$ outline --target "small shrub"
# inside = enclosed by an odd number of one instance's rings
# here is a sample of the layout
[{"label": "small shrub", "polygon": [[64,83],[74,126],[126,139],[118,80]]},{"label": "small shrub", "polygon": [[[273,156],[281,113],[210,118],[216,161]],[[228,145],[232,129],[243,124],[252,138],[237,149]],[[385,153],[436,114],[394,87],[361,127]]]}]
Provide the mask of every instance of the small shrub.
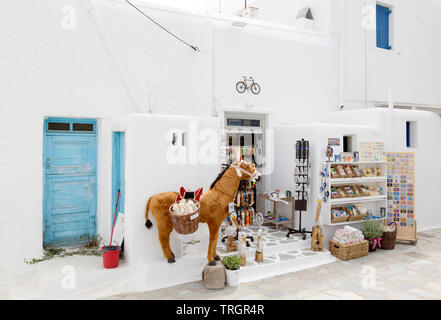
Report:
[{"label": "small shrub", "polygon": [[237,256],[233,255],[231,256],[227,256],[222,259],[222,262],[226,269],[231,270],[237,270],[240,268],[241,258]]},{"label": "small shrub", "polygon": [[380,221],[368,221],[363,224],[362,231],[365,237],[365,239],[375,239],[381,237],[383,234],[383,228]]}]

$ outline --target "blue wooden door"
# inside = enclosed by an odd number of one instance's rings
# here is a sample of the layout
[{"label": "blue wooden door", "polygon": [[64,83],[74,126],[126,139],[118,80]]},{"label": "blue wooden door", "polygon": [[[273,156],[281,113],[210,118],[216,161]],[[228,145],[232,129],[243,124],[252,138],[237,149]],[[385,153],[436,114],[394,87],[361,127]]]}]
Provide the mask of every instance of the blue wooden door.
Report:
[{"label": "blue wooden door", "polygon": [[125,198],[125,175],[124,171],[125,157],[125,132],[113,132],[112,141],[113,148],[112,165],[112,191],[111,220],[113,224],[113,217],[115,213],[115,209],[118,192],[118,189],[120,192],[118,202],[118,206],[116,212],[116,219],[119,212],[124,212]]},{"label": "blue wooden door", "polygon": [[96,236],[97,181],[97,145],[96,120],[50,118],[45,121],[44,129],[45,133],[43,158],[44,178],[44,198],[43,202],[44,234],[44,244],[53,246],[74,245],[80,244]]}]

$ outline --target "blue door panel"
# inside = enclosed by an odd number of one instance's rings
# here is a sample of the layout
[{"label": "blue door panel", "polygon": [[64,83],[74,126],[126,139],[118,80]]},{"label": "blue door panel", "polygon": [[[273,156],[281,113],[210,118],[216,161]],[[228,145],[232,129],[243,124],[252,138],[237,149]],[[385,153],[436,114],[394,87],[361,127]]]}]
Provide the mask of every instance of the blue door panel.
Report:
[{"label": "blue door panel", "polygon": [[[82,243],[89,237],[96,237],[96,201],[97,187],[96,183],[97,163],[97,140],[95,132],[81,132],[48,130],[47,122],[56,120],[48,119],[45,123],[45,132],[43,166],[44,170],[44,245],[74,245]],[[95,130],[96,120],[81,120],[82,123],[93,123]],[[71,119],[70,128],[76,123],[77,119]],[[69,119],[63,119],[67,123]]]},{"label": "blue door panel", "polygon": [[376,24],[377,32],[376,30],[377,42],[377,47],[389,50],[391,49],[389,36],[390,30],[390,17],[391,11],[388,7],[377,4],[376,7]]},{"label": "blue door panel", "polygon": [[91,187],[93,184],[93,179],[87,176],[81,177],[73,176],[60,179],[54,178],[50,178],[50,183],[51,211],[53,215],[64,214],[67,212],[82,212],[90,210],[90,202],[93,201],[94,193]]},{"label": "blue door panel", "polygon": [[117,202],[118,189],[120,192],[118,202],[118,206],[116,212],[116,219],[119,212],[124,212],[125,202],[125,140],[125,132],[113,132],[112,139],[113,150],[112,159],[112,199],[111,212],[112,216],[111,223],[113,223],[113,216],[115,212],[116,200]]},{"label": "blue door panel", "polygon": [[61,214],[53,215],[52,220],[53,225],[66,223],[70,223],[87,221],[89,217],[89,211],[84,211],[80,212],[64,214]]},{"label": "blue door panel", "polygon": [[92,174],[96,164],[96,137],[87,135],[73,134],[66,134],[64,135],[49,135],[47,138],[47,151],[45,159],[46,174]]}]

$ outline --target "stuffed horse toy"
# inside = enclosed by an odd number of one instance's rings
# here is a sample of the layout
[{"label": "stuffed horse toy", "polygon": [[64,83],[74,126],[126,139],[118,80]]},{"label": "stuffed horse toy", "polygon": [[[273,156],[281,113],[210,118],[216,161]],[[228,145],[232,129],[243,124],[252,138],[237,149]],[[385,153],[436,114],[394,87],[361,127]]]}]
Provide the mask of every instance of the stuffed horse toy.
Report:
[{"label": "stuffed horse toy", "polygon": [[[241,180],[250,180],[259,181],[261,177],[260,173],[256,169],[254,164],[241,160],[237,160],[226,168],[219,175],[212,184],[209,190],[203,193],[200,197],[200,223],[207,223],[209,228],[209,243],[207,255],[207,259],[210,265],[215,265],[217,260],[221,260],[216,251],[216,246],[220,228],[222,221],[228,216],[229,212],[228,207],[230,202],[234,202],[235,197]],[[153,196],[148,199],[145,212],[146,227],[150,229],[152,224],[148,216],[150,210],[156,220],[158,231],[158,237],[160,242],[164,257],[171,263],[175,262],[175,256],[170,247],[169,240],[170,234],[174,228],[170,217],[169,208],[181,194],[174,192],[164,192]]]}]

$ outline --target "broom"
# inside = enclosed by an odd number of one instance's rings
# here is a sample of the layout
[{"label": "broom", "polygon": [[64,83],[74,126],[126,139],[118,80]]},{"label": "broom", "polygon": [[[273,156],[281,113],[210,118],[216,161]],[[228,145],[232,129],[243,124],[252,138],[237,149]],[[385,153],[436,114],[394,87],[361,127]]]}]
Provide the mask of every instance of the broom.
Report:
[{"label": "broom", "polygon": [[321,210],[322,201],[320,199],[316,201],[318,202],[317,203],[315,221],[312,231],[311,242],[311,250],[314,251],[323,251],[324,247],[324,238],[321,226],[319,225],[319,221]]}]

